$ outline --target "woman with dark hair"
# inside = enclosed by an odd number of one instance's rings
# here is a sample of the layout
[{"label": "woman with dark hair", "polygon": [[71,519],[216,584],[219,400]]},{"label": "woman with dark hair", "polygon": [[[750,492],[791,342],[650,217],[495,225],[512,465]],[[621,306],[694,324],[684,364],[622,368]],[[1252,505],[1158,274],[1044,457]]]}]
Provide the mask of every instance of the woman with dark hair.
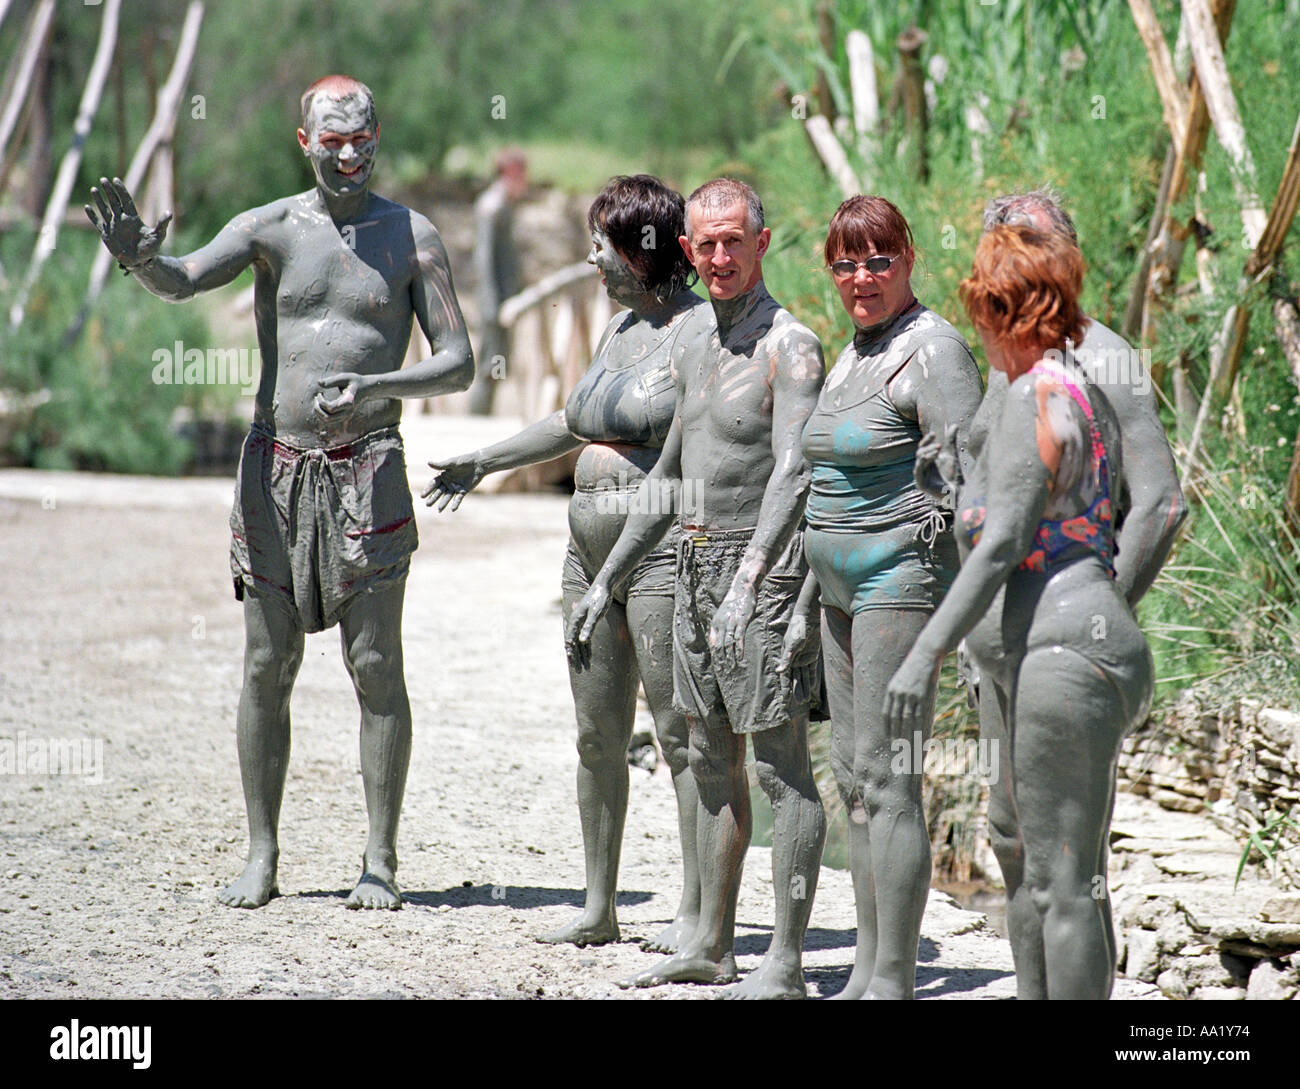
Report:
[{"label": "woman with dark hair", "polygon": [[827,376],[818,405],[803,432],[803,451],[812,468],[804,547],[812,573],[803,599],[811,609],[814,577],[821,591],[821,630],[832,731],[832,767],[849,815],[851,866],[857,906],[857,939],[853,972],[839,998],[913,998],[920,928],[931,876],[929,835],[922,805],[922,768],[897,755],[921,752],[932,721],[937,677],[928,683],[918,715],[905,734],[890,728],[883,715],[884,687],[954,577],[958,564],[949,511],[914,479],[916,453],[926,432],[946,435],[950,456],[964,459],[967,430],[981,398],[981,380],[965,340],[949,323],[917,302],[909,281],[915,258],[910,227],[893,203],[872,195],[846,199],[831,220],[823,254],[856,333]]},{"label": "woman with dark hair", "polygon": [[[610,298],[624,307],[606,327],[591,365],[560,411],[503,442],[465,455],[428,463],[440,472],[423,491],[429,505],[453,509],[489,473],[550,460],[581,446],[569,511],[570,539],[562,577],[564,623],[617,540],[642,480],[657,461],[676,408],[674,362],[703,348],[712,330],[712,309],[688,289],[694,273],[677,240],[684,231],[684,198],[652,176],[612,178],[587,214],[593,248],[587,259],[597,267]],[[677,530],[671,528],[667,537],[631,574],[593,635],[589,664],[569,666],[578,726],[577,794],[586,856],[586,901],[582,915],[540,941],[586,945],[619,940],[614,898],[629,788],[626,751],[634,720],[638,683],[642,683],[676,790],[684,868],[683,895],[674,920],[646,948],[671,953],[697,922],[700,898],[695,829],[697,796],[687,761],[689,737],[686,719],[672,707],[672,627]]]},{"label": "woman with dark hair", "polygon": [[[1153,689],[1153,666],[1147,644],[1114,580],[1115,528],[1112,499],[1123,487],[1119,430],[1111,405],[1074,363],[1070,345],[1081,341],[1086,320],[1078,304],[1084,262],[1077,248],[1059,234],[1006,225],[994,227],[979,243],[971,275],[959,287],[964,305],[981,337],[989,361],[1010,383],[967,481],[943,465],[949,487],[960,489],[957,537],[964,554],[960,575],[888,686],[887,713],[894,730],[914,729],[943,656],[964,637],[985,684],[992,684],[1007,731],[995,764],[1019,816],[1022,850],[1018,875],[1008,874],[1008,923],[1020,999],[1106,999],[1113,983],[1115,951],[1106,884],[1108,834],[1118,753],[1123,736],[1146,715]],[[988,610],[1003,585],[1006,599],[1002,610]],[[935,443],[919,459],[936,458]]]}]

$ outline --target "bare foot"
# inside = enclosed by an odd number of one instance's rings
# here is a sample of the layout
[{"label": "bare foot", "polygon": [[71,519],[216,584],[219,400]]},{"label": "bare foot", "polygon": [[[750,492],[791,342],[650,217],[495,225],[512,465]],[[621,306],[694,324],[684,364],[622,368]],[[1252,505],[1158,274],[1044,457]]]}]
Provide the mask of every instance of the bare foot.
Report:
[{"label": "bare foot", "polygon": [[571,943],[581,948],[590,945],[599,945],[619,941],[621,936],[617,922],[612,919],[602,919],[594,921],[588,921],[585,916],[578,916],[573,921],[557,930],[534,938],[538,942],[549,944],[558,944]]},{"label": "bare foot", "polygon": [[357,885],[345,901],[345,906],[350,909],[376,909],[397,910],[401,908],[402,901],[394,873],[386,866],[365,863],[361,878]]},{"label": "bare foot", "polygon": [[698,921],[697,917],[679,916],[653,938],[642,943],[641,947],[642,951],[669,954],[676,953],[685,939],[694,931]]},{"label": "bare foot", "polygon": [[864,998],[868,991],[870,981],[864,976],[860,976],[855,970],[850,976],[849,980],[844,989],[833,995],[829,996],[830,1000],[856,1000]]},{"label": "bare foot", "polygon": [[249,860],[240,878],[219,893],[218,900],[224,905],[239,908],[255,908],[263,906],[272,898],[280,895],[276,881],[276,862],[274,858],[259,857]]},{"label": "bare foot", "polygon": [[727,953],[719,960],[680,952],[661,964],[628,978],[616,982],[618,986],[626,989],[654,987],[670,983],[685,982],[719,985],[733,982],[738,976],[733,954]]},{"label": "bare foot", "polygon": [[806,998],[806,988],[801,969],[798,965],[767,957],[758,968],[736,986],[728,990],[723,997],[727,999],[750,1000],[798,999]]}]

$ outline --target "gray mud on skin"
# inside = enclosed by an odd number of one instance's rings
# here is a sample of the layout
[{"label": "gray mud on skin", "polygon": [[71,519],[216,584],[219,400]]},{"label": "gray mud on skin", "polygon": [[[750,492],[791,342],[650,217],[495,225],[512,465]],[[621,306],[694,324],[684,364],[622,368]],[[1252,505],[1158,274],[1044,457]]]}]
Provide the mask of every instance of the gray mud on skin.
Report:
[{"label": "gray mud on skin", "polygon": [[[282,816],[281,896],[256,912],[230,911],[215,899],[243,852],[233,730],[244,628],[228,579],[226,529],[232,480],[162,480],[0,470],[0,550],[28,560],[0,567],[0,736],[103,738],[105,779],[99,786],[67,776],[0,775],[0,993],[4,997],[537,997],[710,998],[712,987],[621,991],[611,982],[661,960],[629,942],[655,936],[673,916],[682,871],[672,782],[634,769],[618,906],[625,943],[581,950],[537,945],[532,935],[564,924],[582,904],[583,841],[574,799],[573,703],[566,676],[556,578],[567,542],[565,497],[476,495],[452,520],[417,506],[421,538],[408,581],[404,638],[414,723],[411,768],[402,818],[404,909],[399,913],[342,911],[367,819],[360,794],[354,696],[331,633],[309,635],[294,699],[295,737]],[[919,998],[1009,997],[1015,993],[1009,946],[934,893],[923,928]],[[805,961],[811,994],[841,990],[852,951],[853,899],[847,873],[826,870],[820,881]],[[738,908],[737,955],[742,972],[757,967],[770,936],[772,893],[768,849],[751,848]],[[473,442],[413,425],[440,418],[417,416],[405,426],[411,447],[456,450]],[[529,699],[499,700],[501,648],[510,647],[513,684]],[[1129,994],[1154,988],[1121,982]]]},{"label": "gray mud on skin", "polygon": [[[581,597],[624,526],[631,498],[657,459],[676,407],[673,364],[699,355],[707,346],[712,324],[709,307],[685,287],[671,292],[689,270],[675,242],[682,229],[681,197],[657,181],[643,177],[612,180],[588,215],[608,223],[598,210],[637,198],[640,215],[658,215],[668,222],[647,225],[664,235],[678,257],[661,283],[645,284],[605,231],[593,222],[590,261],[598,269],[610,298],[625,309],[612,316],[589,367],[563,409],[511,438],[473,452],[429,462],[438,474],[421,492],[430,507],[455,510],[487,474],[548,460],[582,445],[568,517],[571,536],[562,579],[564,620]],[[577,794],[586,850],[584,910],[563,927],[537,935],[540,943],[591,946],[620,941],[616,894],[628,804],[629,772],[626,751],[633,727],[638,683],[643,684],[677,797],[683,859],[682,896],[671,923],[645,943],[649,950],[671,954],[699,920],[700,888],[696,843],[697,796],[689,762],[686,718],[672,706],[673,548],[660,542],[660,555],[649,557],[594,633],[586,661],[568,663],[577,721]],[[513,668],[508,653],[500,655],[500,666],[507,676]]]},{"label": "gray mud on skin", "polygon": [[[321,453],[398,425],[402,397],[424,397],[467,389],[473,377],[473,359],[442,242],[427,218],[368,191],[380,134],[373,99],[366,87],[343,76],[311,91],[298,140],[316,175],[315,188],[238,215],[205,247],[177,259],[159,254],[167,222],[147,228],[122,182],[102,179],[85,210],[110,251],[152,295],[176,303],[227,284],[251,265],[255,282],[254,310],[263,367],[255,404],[254,428],[295,450],[300,463],[326,465]],[[240,494],[239,532],[250,558],[238,562],[245,617],[245,656],[236,732],[250,836],[245,872],[219,896],[228,907],[261,908],[277,893],[278,826],[290,751],[290,700],[303,655],[303,635],[317,623],[300,614],[299,586],[319,573],[320,582],[351,588],[339,615],[321,618],[325,628],[339,622],[343,654],[360,709],[360,758],[369,825],[358,882],[346,901],[348,908],[399,909],[396,838],[411,744],[411,717],[403,670],[401,634],[405,557],[390,562],[397,575],[380,584],[381,569],[349,568],[325,545],[316,564],[291,554],[293,590],[253,570],[263,554],[281,549],[272,515],[257,517],[247,495]],[[349,513],[328,515],[374,534],[394,532],[395,525],[375,525],[380,510],[410,510],[405,478],[373,470],[377,461],[363,454],[355,458],[357,486],[344,488]],[[435,353],[409,368],[401,369],[413,319],[418,323]],[[254,496],[271,491],[271,472],[245,490]],[[275,476],[283,475],[281,447],[275,446]]]},{"label": "gray mud on skin", "polygon": [[[709,294],[716,322],[706,351],[675,361],[677,411],[661,456],[642,489],[643,496],[667,484],[681,485],[681,523],[686,539],[707,531],[753,530],[727,590],[711,616],[707,670],[735,669],[743,651],[754,655],[758,641],[747,631],[759,605],[763,579],[786,551],[802,515],[809,473],[798,442],[823,380],[822,352],[816,338],[773,300],[762,283],[761,261],[771,234],[735,183],[711,182],[689,198],[683,248]],[[738,893],[752,822],[744,763],[747,735],[733,732],[737,709],[705,696],[709,711],[690,714],[690,766],[699,796],[697,838],[701,883],[700,920],[672,957],[619,983],[632,990],[673,983],[727,984],[737,978],[734,937]],[[804,939],[819,873],[825,826],[823,806],[813,779],[807,744],[807,708],[792,708],[752,734],[759,780],[774,805],[772,884],[775,907],[773,938],[762,963],[726,996],[738,998],[799,998],[807,992],[801,967]],[[611,589],[654,547],[672,517],[639,504],[591,587],[569,616],[568,639],[581,658],[610,605]],[[708,544],[693,546],[702,551],[701,570],[708,566]]]}]

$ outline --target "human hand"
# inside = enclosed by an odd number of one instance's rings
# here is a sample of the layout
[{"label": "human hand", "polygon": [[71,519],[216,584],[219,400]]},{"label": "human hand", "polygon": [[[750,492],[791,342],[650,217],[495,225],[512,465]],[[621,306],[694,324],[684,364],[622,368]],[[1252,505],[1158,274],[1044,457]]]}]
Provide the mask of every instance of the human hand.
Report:
[{"label": "human hand", "polygon": [[942,658],[937,663],[923,653],[918,653],[915,645],[889,682],[884,705],[885,724],[893,737],[906,736],[913,730],[924,730],[922,719],[938,676]]},{"label": "human hand", "polygon": [[756,610],[756,591],[745,584],[733,584],[715,613],[710,627],[709,642],[711,649],[723,660],[735,666],[744,662],[744,646],[746,629]]},{"label": "human hand", "polygon": [[439,513],[449,506],[452,511],[457,510],[465,495],[476,487],[486,475],[478,451],[437,461],[428,461],[428,465],[439,472],[420,493],[427,506],[433,506],[436,502]]},{"label": "human hand", "polygon": [[914,478],[918,487],[938,500],[948,509],[955,509],[957,492],[964,482],[956,445],[957,425],[948,425],[941,441],[933,432],[928,432],[918,446],[915,457]]},{"label": "human hand", "polygon": [[95,206],[83,205],[84,210],[107,248],[120,265],[130,269],[146,264],[156,256],[166,235],[172,215],[169,211],[152,229],[143,223],[130,194],[121,179],[100,178],[98,187],[92,187],[91,193]]},{"label": "human hand", "polygon": [[[350,413],[362,398],[365,380],[365,376],[351,372],[343,372],[319,380],[315,406],[317,411],[326,416],[341,416]],[[340,389],[339,395],[332,400],[326,397],[325,390]]]},{"label": "human hand", "polygon": [[566,625],[565,636],[565,647],[570,662],[579,672],[589,667],[591,660],[590,641],[596,625],[608,610],[611,602],[611,595],[607,584],[597,575],[587,592],[574,608]]},{"label": "human hand", "polygon": [[811,635],[816,629],[814,622],[802,609],[796,609],[792,616],[784,639],[781,653],[776,666],[777,672],[782,674],[788,671],[794,660],[799,657],[809,644]]}]

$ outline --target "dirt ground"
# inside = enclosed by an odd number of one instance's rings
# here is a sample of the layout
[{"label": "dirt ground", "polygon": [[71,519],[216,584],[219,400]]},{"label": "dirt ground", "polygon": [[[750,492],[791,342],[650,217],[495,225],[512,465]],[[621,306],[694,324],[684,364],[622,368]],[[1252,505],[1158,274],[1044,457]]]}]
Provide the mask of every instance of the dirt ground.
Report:
[{"label": "dirt ground", "polygon": [[[673,794],[667,774],[634,770],[618,903],[624,942],[585,950],[536,944],[532,936],[568,921],[582,901],[583,864],[574,785],[574,722],[560,635],[559,574],[566,537],[565,498],[552,495],[471,496],[453,517],[418,508],[421,542],[409,579],[404,627],[406,670],[414,719],[414,747],[399,844],[406,908],[396,913],[348,912],[342,902],[357,876],[366,829],[357,751],[357,710],[333,631],[310,637],[293,702],[293,751],[282,815],[281,897],[255,912],[225,908],[214,897],[241,869],[247,841],[234,738],[242,649],[242,612],[232,595],[227,562],[230,479],[171,480],[0,471],[0,740],[88,739],[103,742],[103,776],[0,774],[0,997],[569,997],[712,998],[720,989],[693,986],[624,993],[612,981],[654,962],[637,944],[670,919],[680,887]],[[997,998],[1015,994],[1009,947],[975,914],[934,892],[927,912],[918,971],[919,998]],[[834,994],[847,980],[854,940],[852,891],[846,872],[823,870],[808,941],[808,981],[812,995]],[[742,972],[755,968],[768,944],[772,911],[769,850],[750,851],[739,910],[737,953]],[[405,428],[411,465],[482,438],[441,417]],[[1154,988],[1121,979],[1116,997],[1148,997]]]}]

